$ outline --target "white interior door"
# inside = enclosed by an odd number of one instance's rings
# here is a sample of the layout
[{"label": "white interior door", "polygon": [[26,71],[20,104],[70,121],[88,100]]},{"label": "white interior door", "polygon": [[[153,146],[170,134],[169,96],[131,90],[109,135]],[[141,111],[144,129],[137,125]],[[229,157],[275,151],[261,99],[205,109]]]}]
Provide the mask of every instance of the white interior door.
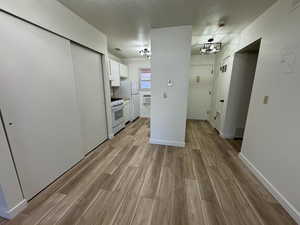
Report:
[{"label": "white interior door", "polygon": [[216,92],[215,107],[216,111],[214,116],[215,120],[215,127],[220,133],[221,129],[221,124],[222,120],[223,110],[224,103],[221,102],[222,99],[224,99],[224,94],[225,96],[223,85],[224,87],[224,77],[225,77],[223,73],[219,72],[216,79]]},{"label": "white interior door", "polygon": [[80,147],[80,119],[78,109],[75,86],[71,53],[70,42],[62,38],[4,13],[0,12],[0,25],[1,29],[0,42],[0,92],[1,108],[11,147],[24,194],[27,199],[31,198],[77,162],[83,157]]},{"label": "white interior door", "polygon": [[107,139],[107,130],[106,115],[104,91],[102,68],[101,59],[101,55],[93,51],[72,43],[72,52],[76,84],[81,122],[82,144],[82,150],[84,154],[86,154]]},{"label": "white interior door", "polygon": [[[225,89],[228,87],[229,83],[230,72],[231,72],[229,68],[227,68],[225,73],[220,71],[219,72],[216,79],[216,103],[215,101],[216,107],[216,113],[215,128],[220,132],[222,132],[223,122],[224,124],[225,109],[226,93],[229,91]],[[229,65],[230,57],[226,57],[222,62],[220,66]]]},{"label": "white interior door", "polygon": [[212,80],[213,76],[211,73],[212,69],[212,65],[202,65],[200,66],[192,66],[191,69],[190,79],[189,86],[188,109],[188,114],[187,118],[197,120],[208,120],[208,112],[210,109],[211,101],[211,97],[210,93],[212,88]]}]

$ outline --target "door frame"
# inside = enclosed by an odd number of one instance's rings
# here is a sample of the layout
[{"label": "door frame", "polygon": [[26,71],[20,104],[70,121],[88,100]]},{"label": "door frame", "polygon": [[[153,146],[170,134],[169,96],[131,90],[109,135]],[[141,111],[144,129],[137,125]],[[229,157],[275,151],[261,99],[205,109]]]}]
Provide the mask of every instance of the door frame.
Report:
[{"label": "door frame", "polygon": [[[208,63],[206,63],[201,64],[191,64],[190,66],[190,70],[189,79],[190,81],[191,73],[191,68],[194,67],[209,67],[211,68],[211,72],[210,73],[212,77],[211,78],[211,84],[209,89],[210,89],[209,93],[210,97],[208,111],[209,112],[207,116],[207,121],[211,120],[210,119],[210,115],[212,108],[212,98],[214,79],[213,81],[214,75],[214,64],[212,63],[213,64]],[[190,83],[189,86],[188,92],[190,92]],[[187,110],[187,114],[189,114],[188,113],[188,109]],[[189,116],[187,115],[187,120]],[[189,99],[189,96],[188,97]]]}]

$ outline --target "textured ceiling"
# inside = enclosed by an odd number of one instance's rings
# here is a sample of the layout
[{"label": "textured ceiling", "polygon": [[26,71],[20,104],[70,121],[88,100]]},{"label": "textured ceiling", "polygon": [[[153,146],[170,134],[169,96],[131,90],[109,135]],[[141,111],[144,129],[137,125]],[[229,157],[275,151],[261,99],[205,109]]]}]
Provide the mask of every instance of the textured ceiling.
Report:
[{"label": "textured ceiling", "polygon": [[[100,30],[108,36],[109,45],[109,49],[112,53],[121,57],[138,57],[137,51],[142,48],[150,46],[150,39],[149,35],[151,28],[184,25],[193,25],[193,53],[198,52],[197,43],[205,41],[215,33],[215,39],[224,41],[225,42],[254,20],[258,16],[262,13],[276,1],[274,0],[253,0],[249,1],[243,0],[58,0],[63,4]],[[220,20],[226,20],[226,25],[223,29],[218,29],[217,25]],[[115,51],[114,48],[120,48],[122,51]]]}]

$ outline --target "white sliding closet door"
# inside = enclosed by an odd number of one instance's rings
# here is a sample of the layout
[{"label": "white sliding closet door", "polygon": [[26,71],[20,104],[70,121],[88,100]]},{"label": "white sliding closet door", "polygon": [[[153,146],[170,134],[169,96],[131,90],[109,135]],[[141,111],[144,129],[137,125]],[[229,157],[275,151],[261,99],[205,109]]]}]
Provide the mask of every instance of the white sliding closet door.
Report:
[{"label": "white sliding closet door", "polygon": [[0,42],[0,104],[12,151],[24,194],[26,199],[30,199],[76,163],[82,158],[80,132],[80,119],[77,102],[71,52],[70,42],[62,38],[4,13],[0,11],[0,25],[1,29]]},{"label": "white sliding closet door", "polygon": [[79,107],[81,122],[82,150],[84,154],[86,154],[107,139],[107,129],[106,116],[105,103],[103,79],[101,58],[101,54],[72,43],[71,45],[75,75],[76,84],[79,103]]}]

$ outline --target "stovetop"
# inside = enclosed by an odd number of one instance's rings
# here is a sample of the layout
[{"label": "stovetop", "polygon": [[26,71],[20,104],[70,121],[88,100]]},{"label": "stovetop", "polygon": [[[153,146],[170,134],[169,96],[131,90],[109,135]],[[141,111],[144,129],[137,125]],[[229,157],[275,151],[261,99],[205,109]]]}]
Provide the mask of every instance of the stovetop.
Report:
[{"label": "stovetop", "polygon": [[112,107],[117,106],[124,104],[124,100],[121,98],[111,98],[111,105]]},{"label": "stovetop", "polygon": [[122,98],[111,98],[111,102],[122,100],[124,99]]}]

